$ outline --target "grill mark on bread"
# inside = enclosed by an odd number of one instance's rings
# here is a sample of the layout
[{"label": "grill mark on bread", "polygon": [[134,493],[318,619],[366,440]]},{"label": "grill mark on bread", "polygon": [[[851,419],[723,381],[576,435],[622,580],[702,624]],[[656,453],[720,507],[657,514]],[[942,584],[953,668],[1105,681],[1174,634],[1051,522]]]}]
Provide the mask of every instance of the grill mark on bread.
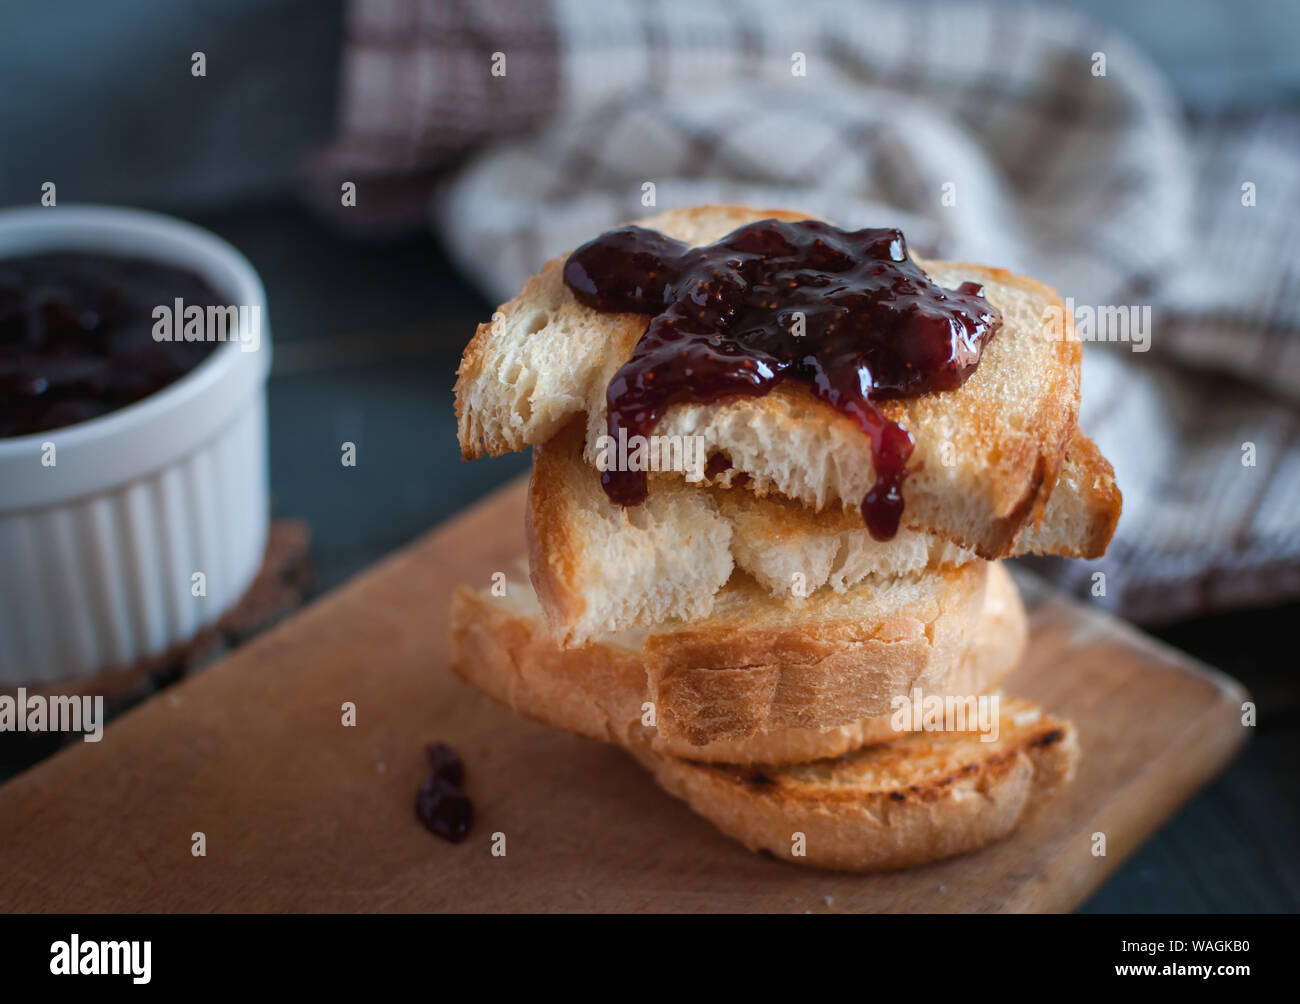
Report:
[{"label": "grill mark on bread", "polygon": [[[887,779],[879,790],[839,792],[838,787],[867,783],[852,775],[853,767],[875,758],[888,759],[884,769],[922,761],[930,752],[954,746],[977,733],[940,732],[936,741],[925,743],[926,732],[904,733],[898,739],[872,743],[836,757],[822,759],[786,768],[779,766],[741,766],[691,761],[697,768],[731,778],[745,789],[779,798],[818,801],[838,798],[852,800],[885,800],[897,803],[917,799],[924,802],[948,797],[958,781],[974,782],[980,789],[1027,757],[1032,760],[1034,750],[1047,749],[1063,742],[1072,730],[1068,724],[1048,721],[1045,728],[1014,739],[1006,746],[984,754],[977,745],[972,760],[930,779],[907,781],[891,788]],[[1002,714],[1001,733],[1016,729],[1008,711]]]}]

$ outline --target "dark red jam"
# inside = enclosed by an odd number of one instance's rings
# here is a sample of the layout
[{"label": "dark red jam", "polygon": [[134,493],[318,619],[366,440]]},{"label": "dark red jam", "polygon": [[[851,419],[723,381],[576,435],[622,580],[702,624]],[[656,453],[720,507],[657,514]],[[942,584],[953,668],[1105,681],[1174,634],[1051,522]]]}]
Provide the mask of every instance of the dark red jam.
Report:
[{"label": "dark red jam", "polygon": [[431,765],[431,772],[417,791],[416,814],[427,829],[450,842],[458,843],[467,838],[473,819],[473,806],[463,789],[465,774],[464,762],[451,747],[441,742],[434,742],[425,749]]},{"label": "dark red jam", "polygon": [[190,272],[153,261],[86,253],[57,252],[0,260],[0,437],[19,436],[80,423],[133,403],[173,383],[203,361],[218,343],[207,341],[154,341],[154,310],[159,305],[170,309],[179,296],[187,306],[219,306],[218,294],[202,279]]},{"label": "dark red jam", "polygon": [[[632,356],[613,377],[607,390],[609,435],[649,436],[670,404],[710,402],[729,395],[761,396],[785,379],[805,381],[816,396],[854,419],[871,441],[876,482],[861,504],[865,523],[875,539],[888,540],[896,534],[903,509],[902,487],[915,443],[908,432],[879,411],[872,402],[957,388],[971,375],[1001,319],[979,284],[966,282],[953,291],[938,286],[910,259],[902,233],[894,228],[844,231],[819,221],[784,222],[768,219],[743,226],[712,245],[694,248],[651,230],[630,226],[606,233],[575,251],[566,262],[563,278],[581,302],[599,311],[641,313],[652,317]],[[621,505],[637,505],[647,497],[646,471],[606,471],[601,479],[609,499]]]}]

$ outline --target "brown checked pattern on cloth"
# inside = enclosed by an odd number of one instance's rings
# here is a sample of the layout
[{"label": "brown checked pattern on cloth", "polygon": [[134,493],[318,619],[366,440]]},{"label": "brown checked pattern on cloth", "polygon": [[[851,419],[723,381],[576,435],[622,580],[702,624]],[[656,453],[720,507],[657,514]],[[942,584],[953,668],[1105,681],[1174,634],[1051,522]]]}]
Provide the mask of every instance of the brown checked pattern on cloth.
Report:
[{"label": "brown checked pattern on cloth", "polygon": [[[1082,427],[1098,441],[1125,490],[1125,511],[1107,558],[1094,563],[1045,560],[1038,565],[1068,588],[1089,596],[1095,572],[1106,572],[1106,596],[1093,598],[1129,618],[1152,621],[1300,595],[1300,281],[1300,239],[1288,226],[1300,197],[1300,122],[1294,115],[1187,122],[1147,59],[1123,39],[1070,13],[1016,6],[741,0],[715,5],[686,0],[419,2],[354,0],[350,8],[338,139],[321,161],[329,170],[394,180],[375,188],[419,197],[382,206],[390,224],[430,218],[455,257],[491,299],[505,299],[546,260],[620,222],[684,204],[727,203],[790,207],[851,227],[898,226],[919,254],[994,263],[1053,282],[1099,332],[1129,322],[1127,339],[1085,351]],[[454,165],[429,204],[426,187],[399,184]],[[505,54],[505,76],[492,75],[494,53]],[[655,204],[643,204],[644,184],[654,183]],[[1098,52],[1107,58],[1106,76],[1094,75]],[[1248,181],[1257,204],[1242,204]]]}]

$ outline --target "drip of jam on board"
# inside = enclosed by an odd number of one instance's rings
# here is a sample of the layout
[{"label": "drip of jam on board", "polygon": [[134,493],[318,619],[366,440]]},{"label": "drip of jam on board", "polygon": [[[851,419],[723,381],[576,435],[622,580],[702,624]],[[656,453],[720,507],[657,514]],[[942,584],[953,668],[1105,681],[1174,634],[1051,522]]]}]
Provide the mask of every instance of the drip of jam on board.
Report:
[{"label": "drip of jam on board", "polygon": [[208,357],[215,347],[214,341],[156,341],[153,336],[155,307],[171,308],[178,297],[186,306],[221,306],[217,292],[195,273],[154,261],[82,252],[52,252],[0,260],[0,437],[20,436],[81,423],[135,402],[173,383]]},{"label": "drip of jam on board", "polygon": [[[896,534],[903,510],[902,487],[915,444],[909,432],[883,415],[873,402],[958,388],[974,370],[1001,320],[978,283],[964,282],[953,291],[938,286],[910,259],[902,233],[895,229],[842,230],[816,220],[786,222],[770,219],[744,225],[712,245],[695,247],[634,225],[607,232],[573,252],[564,266],[564,279],[581,303],[599,311],[646,314],[652,318],[630,357],[607,387],[608,434],[650,436],[669,405],[710,402],[730,395],[761,396],[786,379],[805,382],[816,397],[854,419],[870,440],[876,481],[862,503],[863,520],[875,539],[888,540]],[[646,471],[605,471],[601,481],[610,500],[624,506],[642,503],[647,493]]]},{"label": "drip of jam on board", "polygon": [[453,843],[462,842],[468,835],[473,819],[473,805],[463,789],[465,774],[464,763],[458,754],[446,743],[434,742],[425,749],[431,766],[430,773],[418,789],[416,801],[416,814],[425,827],[435,834]]}]

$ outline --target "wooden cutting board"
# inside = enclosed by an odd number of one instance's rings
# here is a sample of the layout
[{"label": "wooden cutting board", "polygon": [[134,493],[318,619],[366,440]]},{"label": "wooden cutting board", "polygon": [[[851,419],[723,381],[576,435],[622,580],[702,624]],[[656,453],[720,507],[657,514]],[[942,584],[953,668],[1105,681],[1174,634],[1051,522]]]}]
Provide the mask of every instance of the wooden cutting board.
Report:
[{"label": "wooden cutting board", "polygon": [[[1037,821],[997,846],[934,866],[875,877],[818,872],[750,854],[663,792],[621,751],[522,720],[469,690],[446,668],[448,596],[458,582],[484,586],[522,551],[523,484],[515,482],[210,668],[113,722],[98,745],[78,742],[0,789],[0,910],[17,911],[1060,911],[1078,906],[1175,809],[1224,765],[1247,732],[1238,724],[1244,693],[1235,681],[1022,577],[1033,626],[1027,661],[1005,688],[1076,722],[1084,751],[1077,780]],[[413,797],[426,771],[423,744],[444,739],[464,754],[478,819],[467,843],[452,846],[427,833],[414,818]],[[356,727],[341,725],[343,702],[356,703]],[[492,834],[506,834],[506,857],[491,855]],[[205,834],[206,857],[190,853],[196,832]],[[1106,834],[1106,856],[1092,854],[1095,833]]]}]

